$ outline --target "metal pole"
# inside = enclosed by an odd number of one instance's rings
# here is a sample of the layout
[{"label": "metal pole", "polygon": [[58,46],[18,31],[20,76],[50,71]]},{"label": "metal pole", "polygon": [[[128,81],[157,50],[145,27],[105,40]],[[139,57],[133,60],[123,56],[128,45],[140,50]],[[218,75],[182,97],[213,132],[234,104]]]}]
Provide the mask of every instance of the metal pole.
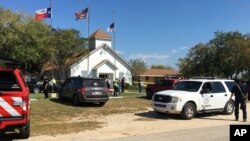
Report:
[{"label": "metal pole", "polygon": [[[51,13],[50,22],[51,20],[50,24],[51,28],[50,35],[50,42],[51,50],[52,48],[52,29],[53,31],[52,24],[52,0],[50,0],[50,8],[51,12],[50,15]],[[51,73],[52,77],[51,75],[51,80],[54,79],[53,68],[54,70],[54,62],[53,64],[54,58],[54,51],[53,49],[52,52],[51,56],[52,58],[52,65],[51,69],[52,67],[52,73],[51,71],[52,75]],[[52,84],[52,94],[54,91],[54,84]]]},{"label": "metal pole", "polygon": [[[116,52],[115,41],[115,25],[114,26],[113,33],[113,40],[114,52]],[[115,72],[115,80],[117,76],[116,75],[116,58],[114,58]],[[113,25],[114,23],[115,24],[115,15],[113,10]]]},{"label": "metal pole", "polygon": [[87,26],[87,32],[88,36],[87,34],[88,38],[87,36],[88,40],[87,38],[88,53],[87,56],[88,54],[87,61],[87,74],[89,77],[89,54],[90,50],[89,39],[89,14],[90,16],[89,12],[90,14],[89,4],[88,7],[87,6],[88,10],[87,21],[88,19]]}]

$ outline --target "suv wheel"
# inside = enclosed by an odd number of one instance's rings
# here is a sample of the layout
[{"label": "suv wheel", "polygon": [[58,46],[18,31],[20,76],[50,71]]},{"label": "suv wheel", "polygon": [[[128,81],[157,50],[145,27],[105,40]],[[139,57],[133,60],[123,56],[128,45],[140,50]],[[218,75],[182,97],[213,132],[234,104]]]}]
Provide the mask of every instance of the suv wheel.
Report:
[{"label": "suv wheel", "polygon": [[194,117],[196,112],[196,108],[195,108],[194,104],[190,103],[186,103],[183,108],[181,113],[181,117],[185,119],[189,119],[188,120],[193,118]]},{"label": "suv wheel", "polygon": [[36,94],[40,92],[39,88],[34,88],[34,93]]},{"label": "suv wheel", "polygon": [[30,121],[28,121],[26,125],[27,126],[22,127],[19,132],[20,137],[21,139],[25,139],[29,138],[30,134]]},{"label": "suv wheel", "polygon": [[229,100],[225,106],[224,110],[224,114],[229,115],[231,115],[234,111],[234,103],[231,99],[230,102]]}]

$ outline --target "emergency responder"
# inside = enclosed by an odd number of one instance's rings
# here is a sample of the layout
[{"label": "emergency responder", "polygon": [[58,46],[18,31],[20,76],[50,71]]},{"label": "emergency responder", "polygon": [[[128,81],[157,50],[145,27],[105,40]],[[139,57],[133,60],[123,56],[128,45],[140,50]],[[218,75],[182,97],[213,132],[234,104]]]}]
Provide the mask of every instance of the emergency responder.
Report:
[{"label": "emergency responder", "polygon": [[248,96],[248,94],[245,86],[242,84],[240,82],[237,78],[235,81],[236,82],[231,91],[232,93],[230,99],[230,101],[233,95],[235,96],[235,120],[238,121],[239,117],[239,105],[242,110],[243,114],[243,122],[246,122],[247,120],[246,104]]}]

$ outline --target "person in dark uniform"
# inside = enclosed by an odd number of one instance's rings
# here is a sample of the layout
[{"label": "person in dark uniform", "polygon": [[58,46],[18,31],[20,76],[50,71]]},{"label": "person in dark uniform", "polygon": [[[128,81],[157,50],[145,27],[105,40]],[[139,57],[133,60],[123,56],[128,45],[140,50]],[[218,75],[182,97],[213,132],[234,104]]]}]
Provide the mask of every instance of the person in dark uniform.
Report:
[{"label": "person in dark uniform", "polygon": [[49,82],[47,77],[45,75],[43,82],[43,90],[45,98],[48,98],[48,88]]},{"label": "person in dark uniform", "polygon": [[231,99],[234,94],[235,98],[235,120],[238,121],[239,117],[239,105],[242,110],[243,114],[243,122],[246,122],[247,120],[246,103],[248,95],[246,88],[243,84],[242,85],[238,79],[235,80],[236,84],[233,87],[231,91],[232,93],[230,99]]},{"label": "person in dark uniform", "polygon": [[124,76],[121,80],[121,92],[124,93],[125,85],[125,80]]}]

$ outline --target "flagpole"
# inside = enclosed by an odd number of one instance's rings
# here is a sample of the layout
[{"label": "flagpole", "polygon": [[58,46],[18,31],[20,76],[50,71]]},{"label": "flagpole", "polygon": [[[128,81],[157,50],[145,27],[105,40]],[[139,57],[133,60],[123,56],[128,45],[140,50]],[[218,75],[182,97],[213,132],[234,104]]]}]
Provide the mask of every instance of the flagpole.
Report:
[{"label": "flagpole", "polygon": [[[113,41],[114,51],[116,54],[115,40],[115,27],[114,25],[113,34]],[[116,58],[114,58],[115,72],[115,80],[116,78]],[[115,24],[115,14],[113,10],[113,24]]]},{"label": "flagpole", "polygon": [[[50,13],[51,11],[50,16],[50,24],[51,28],[50,35],[50,44],[52,50],[52,48],[52,34],[53,30],[52,23],[52,0],[50,0]],[[51,76],[51,80],[55,79],[54,78],[54,70],[53,72],[54,66],[54,62],[53,64],[54,58],[54,51],[53,49],[52,52],[51,56],[52,54],[52,70],[51,74],[52,72]],[[54,89],[52,85],[52,92],[54,92]]]},{"label": "flagpole", "polygon": [[[50,31],[50,45],[52,50],[52,16],[50,17],[50,28],[51,28],[51,31]],[[54,68],[53,68],[53,59],[54,59],[54,56],[53,56],[53,50],[51,55],[52,55],[52,76],[51,76],[51,79],[53,79],[53,70]],[[50,0],[50,8],[52,12],[52,0]],[[51,14],[52,15],[52,14]],[[53,90],[52,91],[53,91]]]},{"label": "flagpole", "polygon": [[89,77],[89,54],[90,50],[89,41],[89,17],[90,13],[89,4],[88,7],[87,6],[88,10],[87,21],[88,19],[87,26],[87,35],[88,33],[87,37],[88,35],[87,39],[88,37],[87,42],[88,49],[86,50],[88,50],[87,54],[88,52],[87,56],[88,54],[87,61],[87,74]]}]

